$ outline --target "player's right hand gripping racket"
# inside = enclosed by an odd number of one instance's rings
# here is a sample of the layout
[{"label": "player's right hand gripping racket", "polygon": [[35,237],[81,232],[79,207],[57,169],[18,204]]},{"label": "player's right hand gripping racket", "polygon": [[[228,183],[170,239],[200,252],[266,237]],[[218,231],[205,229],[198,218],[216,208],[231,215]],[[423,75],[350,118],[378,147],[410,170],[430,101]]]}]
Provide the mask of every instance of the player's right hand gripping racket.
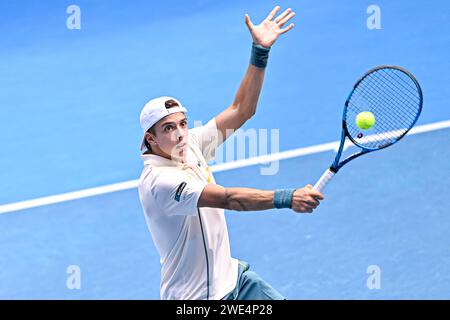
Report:
[{"label": "player's right hand gripping racket", "polygon": [[[345,103],[343,114],[341,141],[336,157],[330,168],[325,171],[313,188],[321,192],[336,173],[348,162],[364,154],[385,148],[400,140],[415,124],[421,112],[423,99],[422,91],[418,82],[409,72],[400,67],[394,66],[380,66],[370,70],[356,82]],[[375,118],[375,123],[370,129],[364,130],[358,127],[356,123],[356,115],[366,111],[371,112]],[[346,137],[361,150],[341,161],[340,158],[344,148]]]}]

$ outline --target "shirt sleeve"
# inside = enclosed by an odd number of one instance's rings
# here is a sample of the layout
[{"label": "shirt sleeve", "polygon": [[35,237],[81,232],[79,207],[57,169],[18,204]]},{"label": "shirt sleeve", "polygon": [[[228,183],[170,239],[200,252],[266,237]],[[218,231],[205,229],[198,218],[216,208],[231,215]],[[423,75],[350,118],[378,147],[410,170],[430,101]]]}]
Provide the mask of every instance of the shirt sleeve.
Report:
[{"label": "shirt sleeve", "polygon": [[203,126],[197,127],[190,129],[190,137],[199,147],[203,155],[207,161],[213,160],[215,156],[216,149],[223,143],[223,139],[222,135],[217,128],[215,117],[208,122],[208,123]]},{"label": "shirt sleeve", "polygon": [[184,215],[189,216],[197,214],[197,207],[199,198],[203,190],[207,183],[195,179],[187,173],[181,170],[178,172],[168,172],[168,171],[159,173],[154,181],[154,185],[152,191],[156,204],[168,215]]}]

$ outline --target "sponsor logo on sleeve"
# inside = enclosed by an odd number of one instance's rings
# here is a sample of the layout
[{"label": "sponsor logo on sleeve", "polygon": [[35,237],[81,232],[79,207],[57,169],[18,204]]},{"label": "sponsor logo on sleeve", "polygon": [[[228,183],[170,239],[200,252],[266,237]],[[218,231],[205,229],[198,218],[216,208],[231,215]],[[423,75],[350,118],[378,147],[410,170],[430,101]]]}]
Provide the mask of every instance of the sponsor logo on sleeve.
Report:
[{"label": "sponsor logo on sleeve", "polygon": [[183,191],[187,184],[186,182],[182,182],[178,187],[175,195],[175,200],[179,202],[180,202],[181,196]]}]

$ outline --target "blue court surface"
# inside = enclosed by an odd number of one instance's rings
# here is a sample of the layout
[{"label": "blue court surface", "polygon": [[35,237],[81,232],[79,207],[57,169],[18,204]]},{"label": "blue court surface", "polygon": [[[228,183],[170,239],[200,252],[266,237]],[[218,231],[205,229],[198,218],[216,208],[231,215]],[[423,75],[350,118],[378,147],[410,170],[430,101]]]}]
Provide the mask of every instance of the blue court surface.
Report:
[{"label": "blue court surface", "polygon": [[[16,210],[27,199],[36,204],[44,198],[138,179],[141,170],[139,113],[145,101],[160,95],[174,95],[187,106],[190,125],[205,123],[232,103],[249,61],[251,38],[243,20],[245,12],[258,24],[275,5],[296,10],[295,28],[280,38],[271,50],[264,86],[255,116],[244,125],[243,130],[261,132],[279,130],[279,147],[266,150],[273,154],[339,140],[342,105],[356,79],[370,68],[384,64],[400,65],[412,72],[421,84],[424,95],[423,113],[416,126],[422,129],[390,148],[362,157],[342,169],[325,191],[325,199],[313,215],[300,215],[286,209],[257,212],[226,212],[233,256],[250,262],[252,268],[289,299],[450,299],[450,181],[450,122],[449,93],[450,5],[448,1],[268,1],[115,1],[0,1],[0,88],[0,169],[0,299],[159,299],[160,261],[146,226],[136,187]],[[228,167],[215,173],[217,183],[227,187],[284,188],[314,184],[334,158],[332,149],[279,160],[277,174],[261,175],[271,164]],[[68,5],[75,4],[81,9],[81,29],[69,30],[66,25]],[[367,28],[367,8],[375,3],[381,10],[381,29]],[[80,268],[81,289],[68,289],[69,266]],[[374,267],[379,271],[379,287],[367,286]],[[227,159],[228,165],[243,159]],[[255,156],[248,151],[243,157]]]}]

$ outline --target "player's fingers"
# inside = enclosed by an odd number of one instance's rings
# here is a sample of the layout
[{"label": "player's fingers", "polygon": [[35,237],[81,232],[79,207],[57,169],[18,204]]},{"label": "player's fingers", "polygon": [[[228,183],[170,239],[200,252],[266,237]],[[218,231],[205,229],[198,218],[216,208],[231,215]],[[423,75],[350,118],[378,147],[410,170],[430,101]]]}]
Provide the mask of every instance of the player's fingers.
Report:
[{"label": "player's fingers", "polygon": [[279,22],[283,19],[292,11],[291,8],[288,8],[275,19],[274,22],[278,23]]},{"label": "player's fingers", "polygon": [[308,197],[311,199],[310,202],[310,203],[314,204],[314,207],[317,207],[320,203],[318,199],[317,201],[317,199],[313,197]]},{"label": "player's fingers", "polygon": [[320,192],[316,190],[312,189],[310,190],[308,190],[308,194],[312,197],[319,200],[324,200],[324,195]]},{"label": "player's fingers", "polygon": [[312,213],[314,209],[314,208],[309,206],[305,204],[305,205],[298,207],[293,208],[293,210],[297,213]]},{"label": "player's fingers", "polygon": [[266,18],[266,19],[271,20],[272,20],[275,15],[280,9],[279,5],[278,7],[277,5],[269,14]]},{"label": "player's fingers", "polygon": [[294,27],[294,23],[291,23],[289,26],[280,30],[280,34],[283,34],[287,32],[293,28]]},{"label": "player's fingers", "polygon": [[291,13],[279,22],[278,25],[281,27],[286,23],[292,18],[295,16],[295,12],[291,12]]},{"label": "player's fingers", "polygon": [[250,29],[248,30],[252,30],[254,26],[248,14],[246,14],[245,17],[245,22],[247,26]]},{"label": "player's fingers", "polygon": [[306,209],[314,209],[316,208],[318,204],[316,204],[313,200],[309,198],[308,200],[304,200],[302,203],[303,207]]}]

